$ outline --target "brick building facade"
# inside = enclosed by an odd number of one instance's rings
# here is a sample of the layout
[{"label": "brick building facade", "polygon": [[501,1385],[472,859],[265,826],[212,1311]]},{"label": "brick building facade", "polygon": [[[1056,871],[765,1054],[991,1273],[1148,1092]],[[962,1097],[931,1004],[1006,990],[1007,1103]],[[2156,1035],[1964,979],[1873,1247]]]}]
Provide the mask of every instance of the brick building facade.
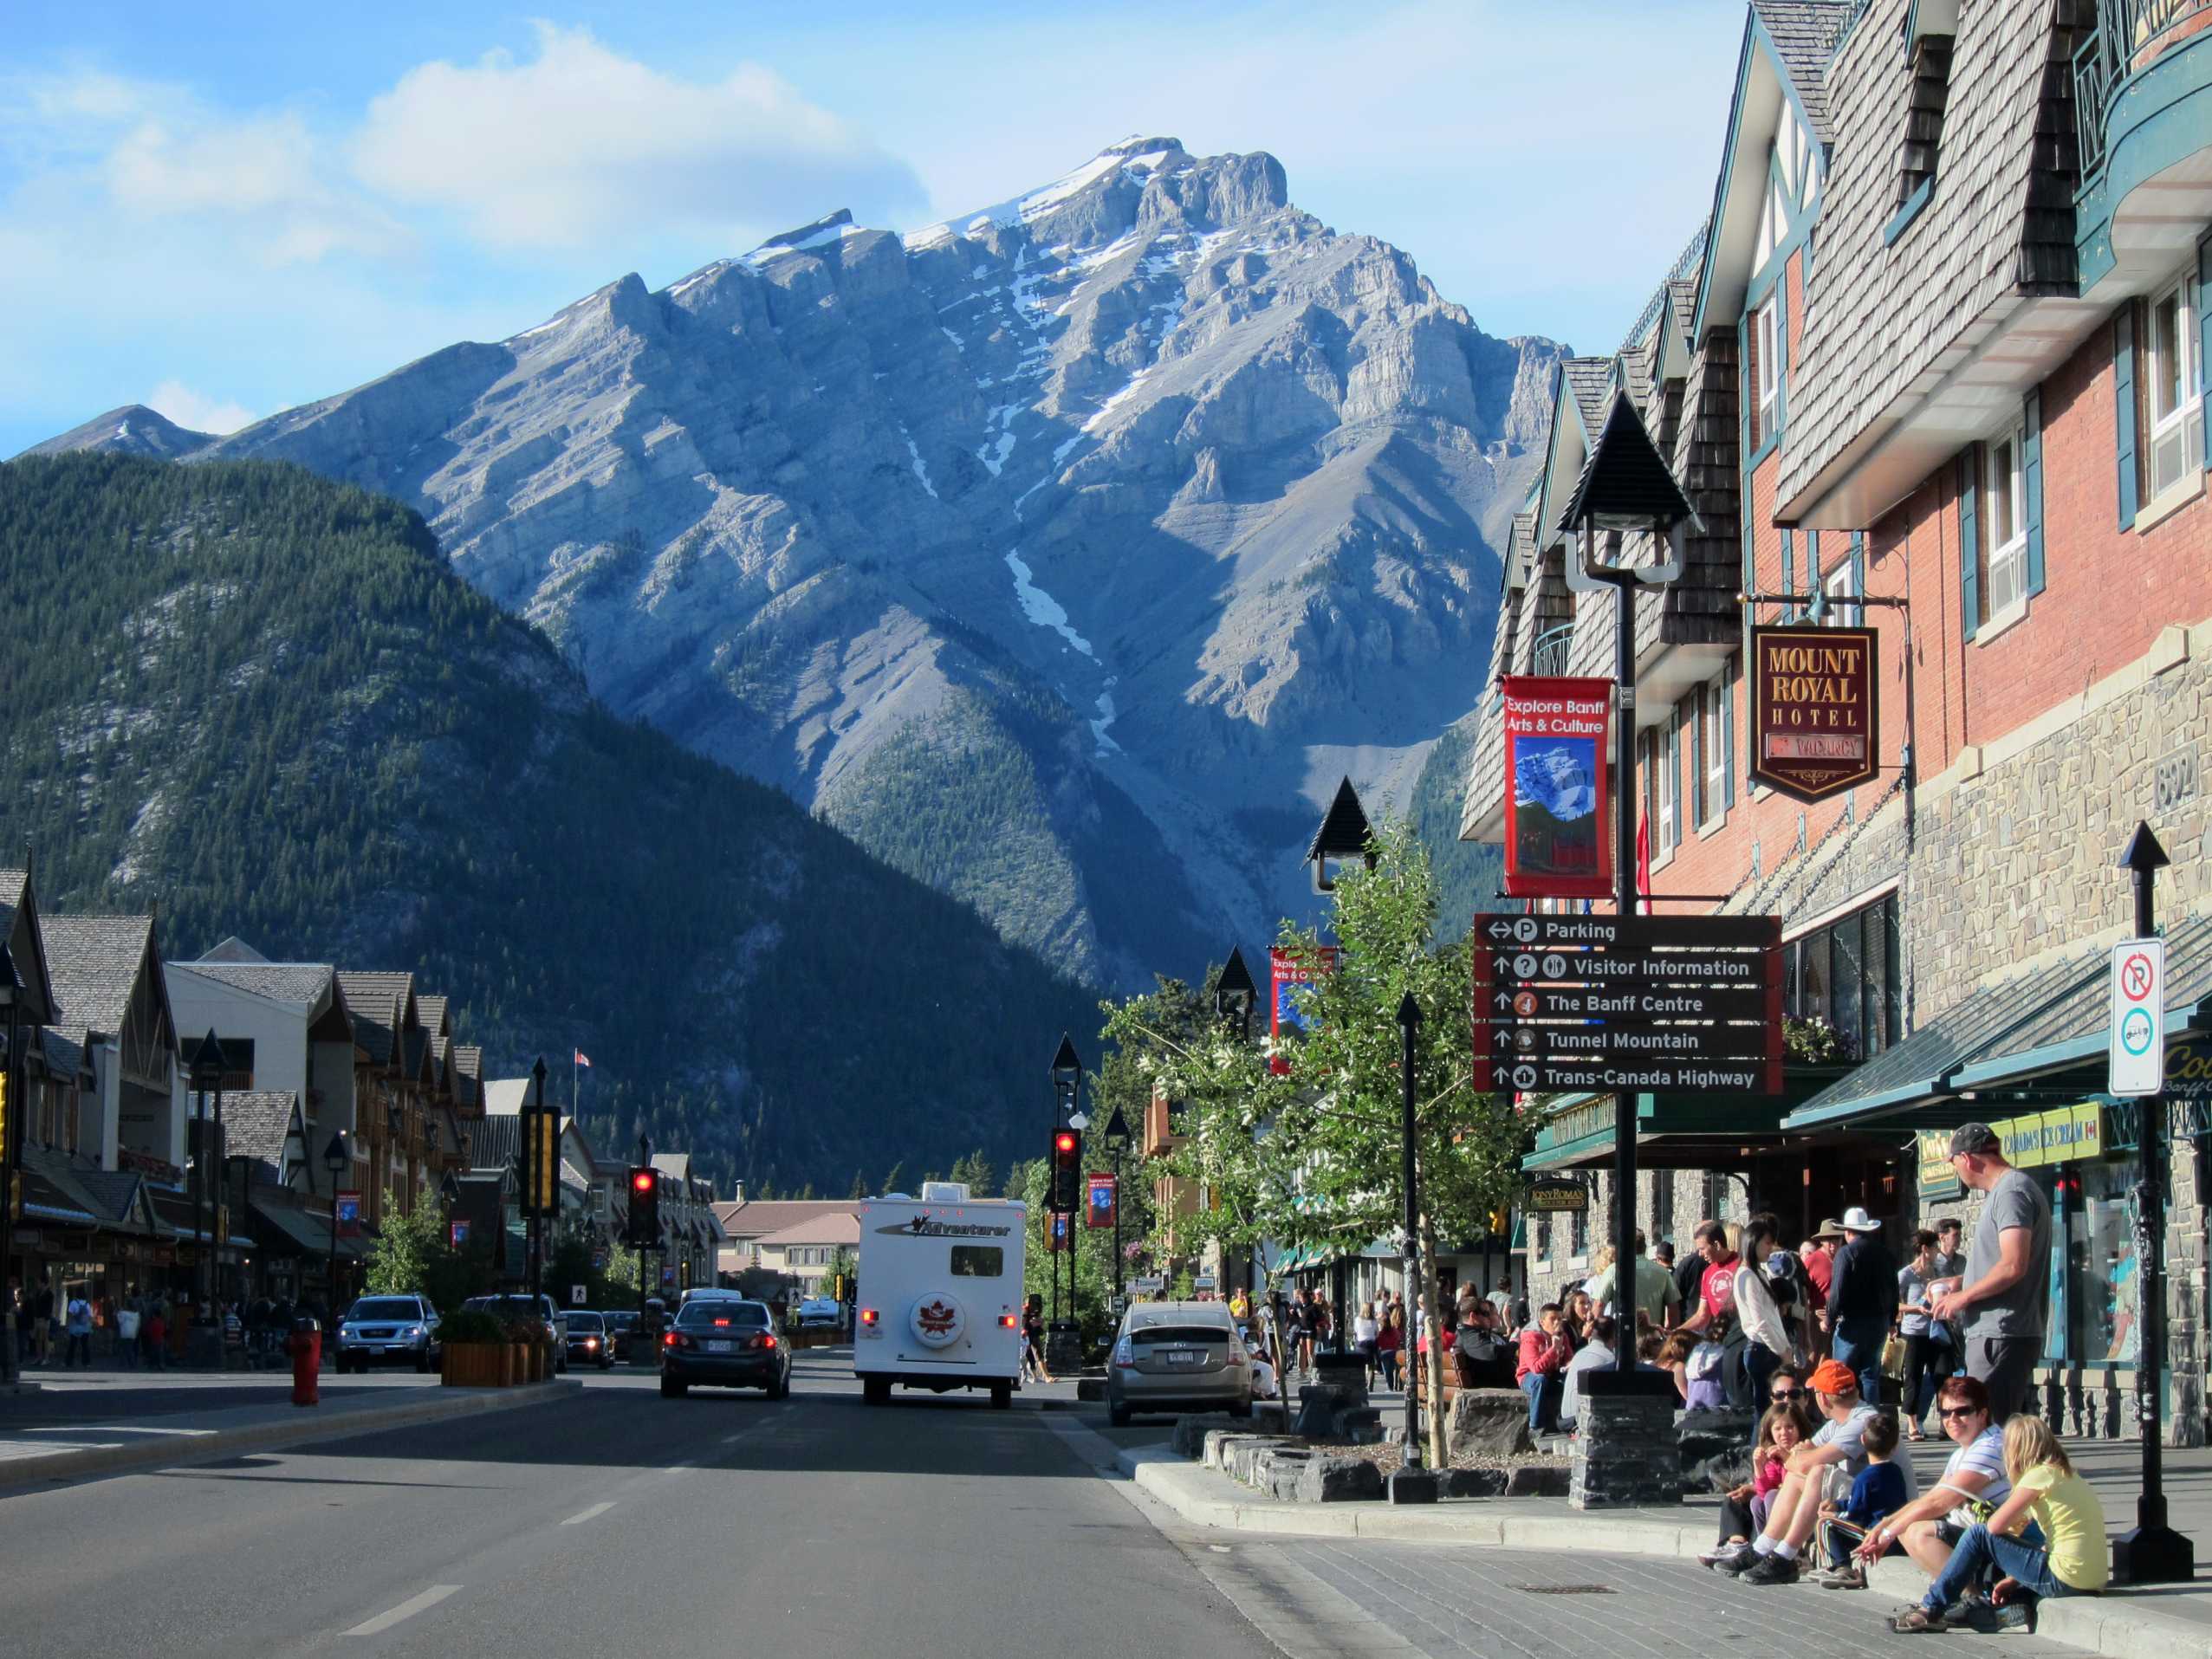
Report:
[{"label": "brick building facade", "polygon": [[[1548,463],[1515,528],[1493,671],[1612,673],[1612,595],[1577,580],[1582,553],[1557,513],[1616,398],[1638,412],[1701,519],[1677,583],[1638,596],[1638,780],[1657,913],[1779,914],[1789,965],[1785,1001],[1801,1047],[1781,1101],[1645,1097],[1638,1210],[1648,1232],[1684,1242],[1696,1221],[1773,1209],[1794,1234],[1861,1202],[1895,1233],[1964,1206],[1928,1144],[1969,1118],[1998,1124],[2052,1192],[2056,1216],[2044,1409],[2075,1432],[2128,1433],[2135,1237],[2127,1210],[2139,1113],[2104,1090],[2105,950],[2130,930],[2130,887],[2115,864],[2137,820],[2150,822],[2174,861],[2159,886],[2179,1060],[2195,1055],[2196,1001],[2212,990],[2212,916],[2198,761],[2212,733],[2212,508],[2204,501],[2206,310],[2212,289],[2212,10],[2202,0],[1753,1],[1710,216],[1612,359],[1574,359],[1561,373]],[[1781,620],[1864,624],[1879,637],[1881,771],[1869,784],[1813,807],[1747,785],[1753,731],[1743,667],[1749,624]],[[2169,1255],[2176,1433],[2203,1436],[2208,1312],[2204,1101],[2174,1099]],[[1554,1101],[1531,1167],[1593,1174],[1591,1218],[1531,1225],[1529,1280],[1539,1294],[1580,1277],[1586,1235],[1605,1236],[1611,1113]],[[1476,742],[1463,834],[1502,836],[1502,747],[1492,717]],[[1601,538],[1598,558],[1639,563],[1657,554],[1635,535]]]}]

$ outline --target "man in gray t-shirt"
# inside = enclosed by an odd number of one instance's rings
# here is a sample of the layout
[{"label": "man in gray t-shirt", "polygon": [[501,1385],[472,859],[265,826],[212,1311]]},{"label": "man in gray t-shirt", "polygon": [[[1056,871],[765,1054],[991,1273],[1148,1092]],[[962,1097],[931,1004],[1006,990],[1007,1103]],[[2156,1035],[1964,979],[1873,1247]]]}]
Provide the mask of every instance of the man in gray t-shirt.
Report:
[{"label": "man in gray t-shirt", "polygon": [[2040,1355],[2048,1317],[2048,1262],[2051,1238],[2051,1209],[2039,1184],[2004,1160],[2000,1139],[1987,1124],[1968,1124],[1953,1132],[1949,1161],[1964,1185],[1985,1195],[1959,1287],[1937,1299],[1935,1311],[1962,1333],[1968,1371],[1989,1390],[1992,1421],[2001,1423],[2025,1405],[2033,1370]]}]

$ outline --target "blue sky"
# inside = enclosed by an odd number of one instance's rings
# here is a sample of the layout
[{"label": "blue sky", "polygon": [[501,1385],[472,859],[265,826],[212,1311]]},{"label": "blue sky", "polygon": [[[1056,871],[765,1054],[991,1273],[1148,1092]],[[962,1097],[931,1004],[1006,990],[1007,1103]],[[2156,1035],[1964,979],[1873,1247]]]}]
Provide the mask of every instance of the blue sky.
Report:
[{"label": "blue sky", "polygon": [[865,223],[910,229],[1048,181],[1128,133],[1175,135],[1196,153],[1267,149],[1285,163],[1294,202],[1331,224],[1394,242],[1491,334],[1541,333],[1588,350],[1609,350],[1709,206],[1743,25],[1741,0],[1420,0],[1384,6],[1112,3],[769,5],[752,0],[534,10],[388,0],[365,23],[342,7],[15,0],[0,99],[0,457],[126,401],[217,430],[354,385],[457,339],[503,338],[631,269],[654,286],[842,205]]}]

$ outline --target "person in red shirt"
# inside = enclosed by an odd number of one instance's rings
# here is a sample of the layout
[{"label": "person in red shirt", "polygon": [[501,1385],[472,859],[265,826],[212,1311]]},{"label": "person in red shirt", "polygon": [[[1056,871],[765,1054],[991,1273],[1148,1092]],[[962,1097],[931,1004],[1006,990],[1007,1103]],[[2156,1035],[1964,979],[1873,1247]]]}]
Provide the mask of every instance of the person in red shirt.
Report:
[{"label": "person in red shirt", "polygon": [[1827,1219],[1802,1249],[1800,1256],[1811,1287],[1807,1311],[1812,1315],[1814,1332],[1813,1341],[1819,1353],[1825,1354],[1829,1347],[1827,1303],[1833,1285],[1835,1259],[1844,1240],[1840,1222]]},{"label": "person in red shirt", "polygon": [[1552,1428],[1563,1391],[1562,1379],[1565,1366],[1573,1355],[1573,1345],[1563,1328],[1560,1304],[1548,1302],[1542,1306],[1537,1325],[1521,1331],[1517,1349],[1515,1381],[1528,1398],[1528,1422],[1532,1435]]},{"label": "person in red shirt", "polygon": [[1703,1222],[1694,1234],[1694,1247],[1707,1265],[1699,1282],[1699,1307],[1677,1328],[1703,1333],[1709,1329],[1716,1340],[1722,1338],[1735,1313],[1735,1280],[1741,1260],[1729,1244],[1726,1226],[1717,1222]]}]

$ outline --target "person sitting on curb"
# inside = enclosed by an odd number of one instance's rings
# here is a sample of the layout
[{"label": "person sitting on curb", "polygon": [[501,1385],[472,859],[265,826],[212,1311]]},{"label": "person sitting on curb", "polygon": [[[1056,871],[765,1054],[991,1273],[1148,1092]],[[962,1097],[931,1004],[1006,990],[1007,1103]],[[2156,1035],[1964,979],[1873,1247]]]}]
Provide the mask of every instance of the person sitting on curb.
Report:
[{"label": "person sitting on curb", "polygon": [[[1891,1627],[1902,1634],[1943,1630],[1952,1620],[1990,1629],[1992,1610],[1974,1594],[1982,1570],[1993,1559],[2010,1575],[2006,1556],[2034,1570],[2029,1552],[2047,1557],[2051,1551],[2042,1531],[2031,1527],[2017,1536],[1977,1543],[1976,1559],[1954,1573],[1949,1569],[1969,1533],[1990,1530],[1997,1514],[2009,1509],[2008,1527],[2025,1519],[2033,1503],[2014,1506],[2006,1432],[1989,1420],[1988,1391],[1982,1381],[1962,1374],[1947,1380],[1937,1394],[1943,1429],[1956,1445],[1939,1484],[1924,1497],[1897,1513],[1860,1546],[1863,1556],[1884,1533],[1901,1539],[1906,1551],[1930,1576],[1930,1586],[1921,1603],[1893,1617]],[[2070,1487],[2063,1494],[2071,1528],[2082,1501]],[[2078,1545],[2070,1550],[2077,1571],[2087,1576]],[[2063,1473],[2053,1468],[2047,1483],[2055,1485],[2072,1471],[2070,1464]],[[2022,1468],[2046,1467],[2050,1459],[2043,1457]],[[2103,1538],[2100,1508],[2097,1539]]]},{"label": "person sitting on curb", "polygon": [[1709,1565],[1756,1585],[1794,1583],[1800,1572],[1800,1553],[1814,1535],[1825,1482],[1832,1468],[1841,1468],[1853,1481],[1866,1465],[1864,1432],[1878,1413],[1859,1399],[1856,1373],[1832,1358],[1816,1367],[1810,1380],[1820,1414],[1826,1420],[1810,1442],[1793,1452],[1761,1533],[1749,1546],[1720,1553]]},{"label": "person sitting on curb", "polygon": [[1909,1498],[1904,1472],[1893,1460],[1900,1433],[1895,1417],[1879,1412],[1865,1428],[1862,1440],[1869,1461],[1853,1483],[1847,1499],[1841,1504],[1822,1503],[1820,1536],[1826,1565],[1813,1578],[1824,1588],[1852,1589],[1866,1587],[1863,1567],[1852,1553],[1871,1529],[1903,1507]]},{"label": "person sitting on curb", "polygon": [[1772,1497],[1785,1479],[1788,1455],[1812,1438],[1813,1425],[1802,1409],[1788,1402],[1771,1406],[1760,1419],[1752,1456],[1753,1479],[1728,1490],[1722,1496],[1719,1532],[1714,1550],[1697,1556],[1700,1563],[1711,1568],[1729,1552],[1748,1548],[1770,1508]]},{"label": "person sitting on curb", "polygon": [[[2110,1560],[2101,1502],[2086,1480],[2076,1472],[2047,1422],[2024,1413],[2011,1419],[2002,1429],[2003,1461],[2012,1494],[1982,1522],[1969,1526],[1922,1604],[1891,1622],[1899,1632],[1941,1631],[1950,1607],[1967,1603],[1968,1590],[1991,1571],[2001,1575],[1994,1586],[1992,1613],[1976,1627],[1991,1630],[2033,1626],[2033,1605],[2042,1597],[2102,1593],[2110,1582]],[[2048,1547],[2038,1546],[2022,1533],[2031,1514]]]}]

